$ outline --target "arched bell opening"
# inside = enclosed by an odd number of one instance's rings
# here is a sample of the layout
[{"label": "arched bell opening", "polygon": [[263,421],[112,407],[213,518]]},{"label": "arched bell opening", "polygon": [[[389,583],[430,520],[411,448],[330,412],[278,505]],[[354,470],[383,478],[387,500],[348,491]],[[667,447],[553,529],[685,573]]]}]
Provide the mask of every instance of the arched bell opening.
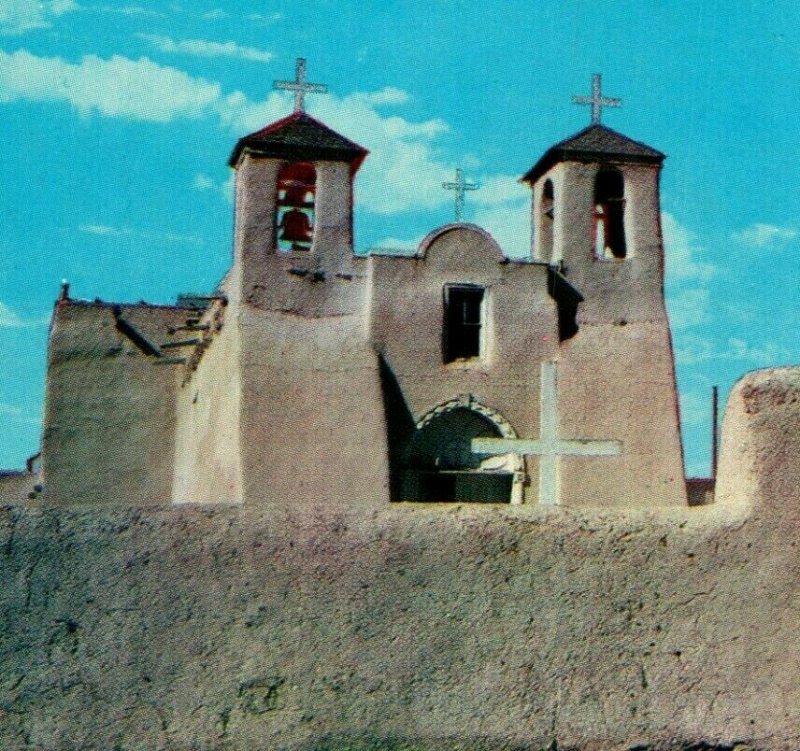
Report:
[{"label": "arched bell opening", "polygon": [[285,165],[278,175],[277,190],[276,232],[279,250],[286,252],[307,252],[312,248],[315,220],[316,172],[314,165],[308,162],[299,162]]},{"label": "arched bell opening", "polygon": [[401,488],[401,501],[434,502],[520,503],[522,499],[523,458],[516,454],[488,456],[473,453],[471,444],[474,438],[515,438],[516,434],[507,422],[491,410],[463,397],[437,407],[420,420],[406,447]]},{"label": "arched bell opening", "polygon": [[625,195],[623,174],[615,168],[604,168],[598,172],[595,180],[594,201],[594,252],[596,258],[607,259],[626,259],[626,244],[624,226]]},{"label": "arched bell opening", "polygon": [[549,178],[543,185],[540,203],[540,207],[538,221],[538,230],[540,234],[540,241],[539,256],[541,260],[548,262],[553,262],[553,248],[555,205],[554,188],[553,183]]}]

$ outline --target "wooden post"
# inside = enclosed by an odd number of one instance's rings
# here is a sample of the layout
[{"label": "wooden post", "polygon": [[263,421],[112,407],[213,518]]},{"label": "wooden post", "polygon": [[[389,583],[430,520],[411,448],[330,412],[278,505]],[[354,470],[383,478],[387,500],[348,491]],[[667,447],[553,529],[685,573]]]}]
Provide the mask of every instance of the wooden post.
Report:
[{"label": "wooden post", "polygon": [[718,431],[718,386],[714,385],[712,388],[712,468],[712,479],[716,480],[717,473],[718,455],[719,440]]}]

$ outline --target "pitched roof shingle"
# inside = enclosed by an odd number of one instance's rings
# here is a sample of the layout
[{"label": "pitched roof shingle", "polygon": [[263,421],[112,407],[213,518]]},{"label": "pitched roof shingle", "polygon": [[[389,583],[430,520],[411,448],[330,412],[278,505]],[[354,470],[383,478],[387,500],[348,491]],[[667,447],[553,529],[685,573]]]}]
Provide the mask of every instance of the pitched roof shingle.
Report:
[{"label": "pitched roof shingle", "polygon": [[230,157],[229,164],[235,168],[244,149],[252,150],[262,156],[299,160],[324,159],[334,161],[346,161],[352,163],[354,173],[369,152],[359,145],[336,132],[321,122],[301,111],[292,114],[240,139],[237,143]]},{"label": "pitched roof shingle", "polygon": [[664,154],[640,142],[634,140],[601,124],[593,124],[570,137],[552,146],[520,180],[527,182],[533,182],[558,162],[567,160],[584,161],[595,161],[602,158],[609,158],[621,161],[658,164],[665,158]]}]

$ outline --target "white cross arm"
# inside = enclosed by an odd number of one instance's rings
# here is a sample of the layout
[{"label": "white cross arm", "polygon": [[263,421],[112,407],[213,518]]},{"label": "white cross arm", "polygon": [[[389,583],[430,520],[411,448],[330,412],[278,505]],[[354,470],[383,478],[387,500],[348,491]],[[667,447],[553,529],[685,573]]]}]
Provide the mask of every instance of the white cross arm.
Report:
[{"label": "white cross arm", "polygon": [[327,86],[319,84],[312,84],[300,82],[280,81],[274,81],[273,86],[274,89],[293,91],[298,91],[298,90],[309,93],[327,93],[328,89]]},{"label": "white cross arm", "polygon": [[622,442],[617,440],[575,439],[558,440],[554,442],[538,440],[491,438],[473,438],[471,446],[472,452],[477,454],[492,455],[507,453],[514,453],[523,455],[546,456],[617,456],[622,454]]},{"label": "white cross arm", "polygon": [[573,96],[571,101],[575,104],[580,104],[593,105],[598,103],[604,106],[618,107],[622,105],[622,99],[613,97],[602,97],[601,99],[597,99],[587,96]]}]

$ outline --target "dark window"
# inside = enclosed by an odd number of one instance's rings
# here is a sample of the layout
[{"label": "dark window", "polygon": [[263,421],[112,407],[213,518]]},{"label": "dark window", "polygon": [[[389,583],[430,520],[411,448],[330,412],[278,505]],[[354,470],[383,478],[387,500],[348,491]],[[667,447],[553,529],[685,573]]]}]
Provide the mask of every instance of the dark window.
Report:
[{"label": "dark window", "polygon": [[626,248],[624,226],[624,210],[625,206],[624,191],[624,181],[621,172],[615,169],[603,169],[596,176],[594,200],[595,204],[594,224],[595,236],[595,255],[599,258],[609,258],[624,259],[626,255]]},{"label": "dark window", "polygon": [[552,181],[548,180],[544,183],[541,200],[539,223],[539,230],[541,238],[540,245],[540,258],[545,261],[552,262],[553,246],[553,239],[554,209],[554,190]]},{"label": "dark window", "polygon": [[481,355],[482,310],[484,295],[484,288],[472,285],[449,285],[444,288],[444,361],[449,362],[460,359],[476,358]]}]

